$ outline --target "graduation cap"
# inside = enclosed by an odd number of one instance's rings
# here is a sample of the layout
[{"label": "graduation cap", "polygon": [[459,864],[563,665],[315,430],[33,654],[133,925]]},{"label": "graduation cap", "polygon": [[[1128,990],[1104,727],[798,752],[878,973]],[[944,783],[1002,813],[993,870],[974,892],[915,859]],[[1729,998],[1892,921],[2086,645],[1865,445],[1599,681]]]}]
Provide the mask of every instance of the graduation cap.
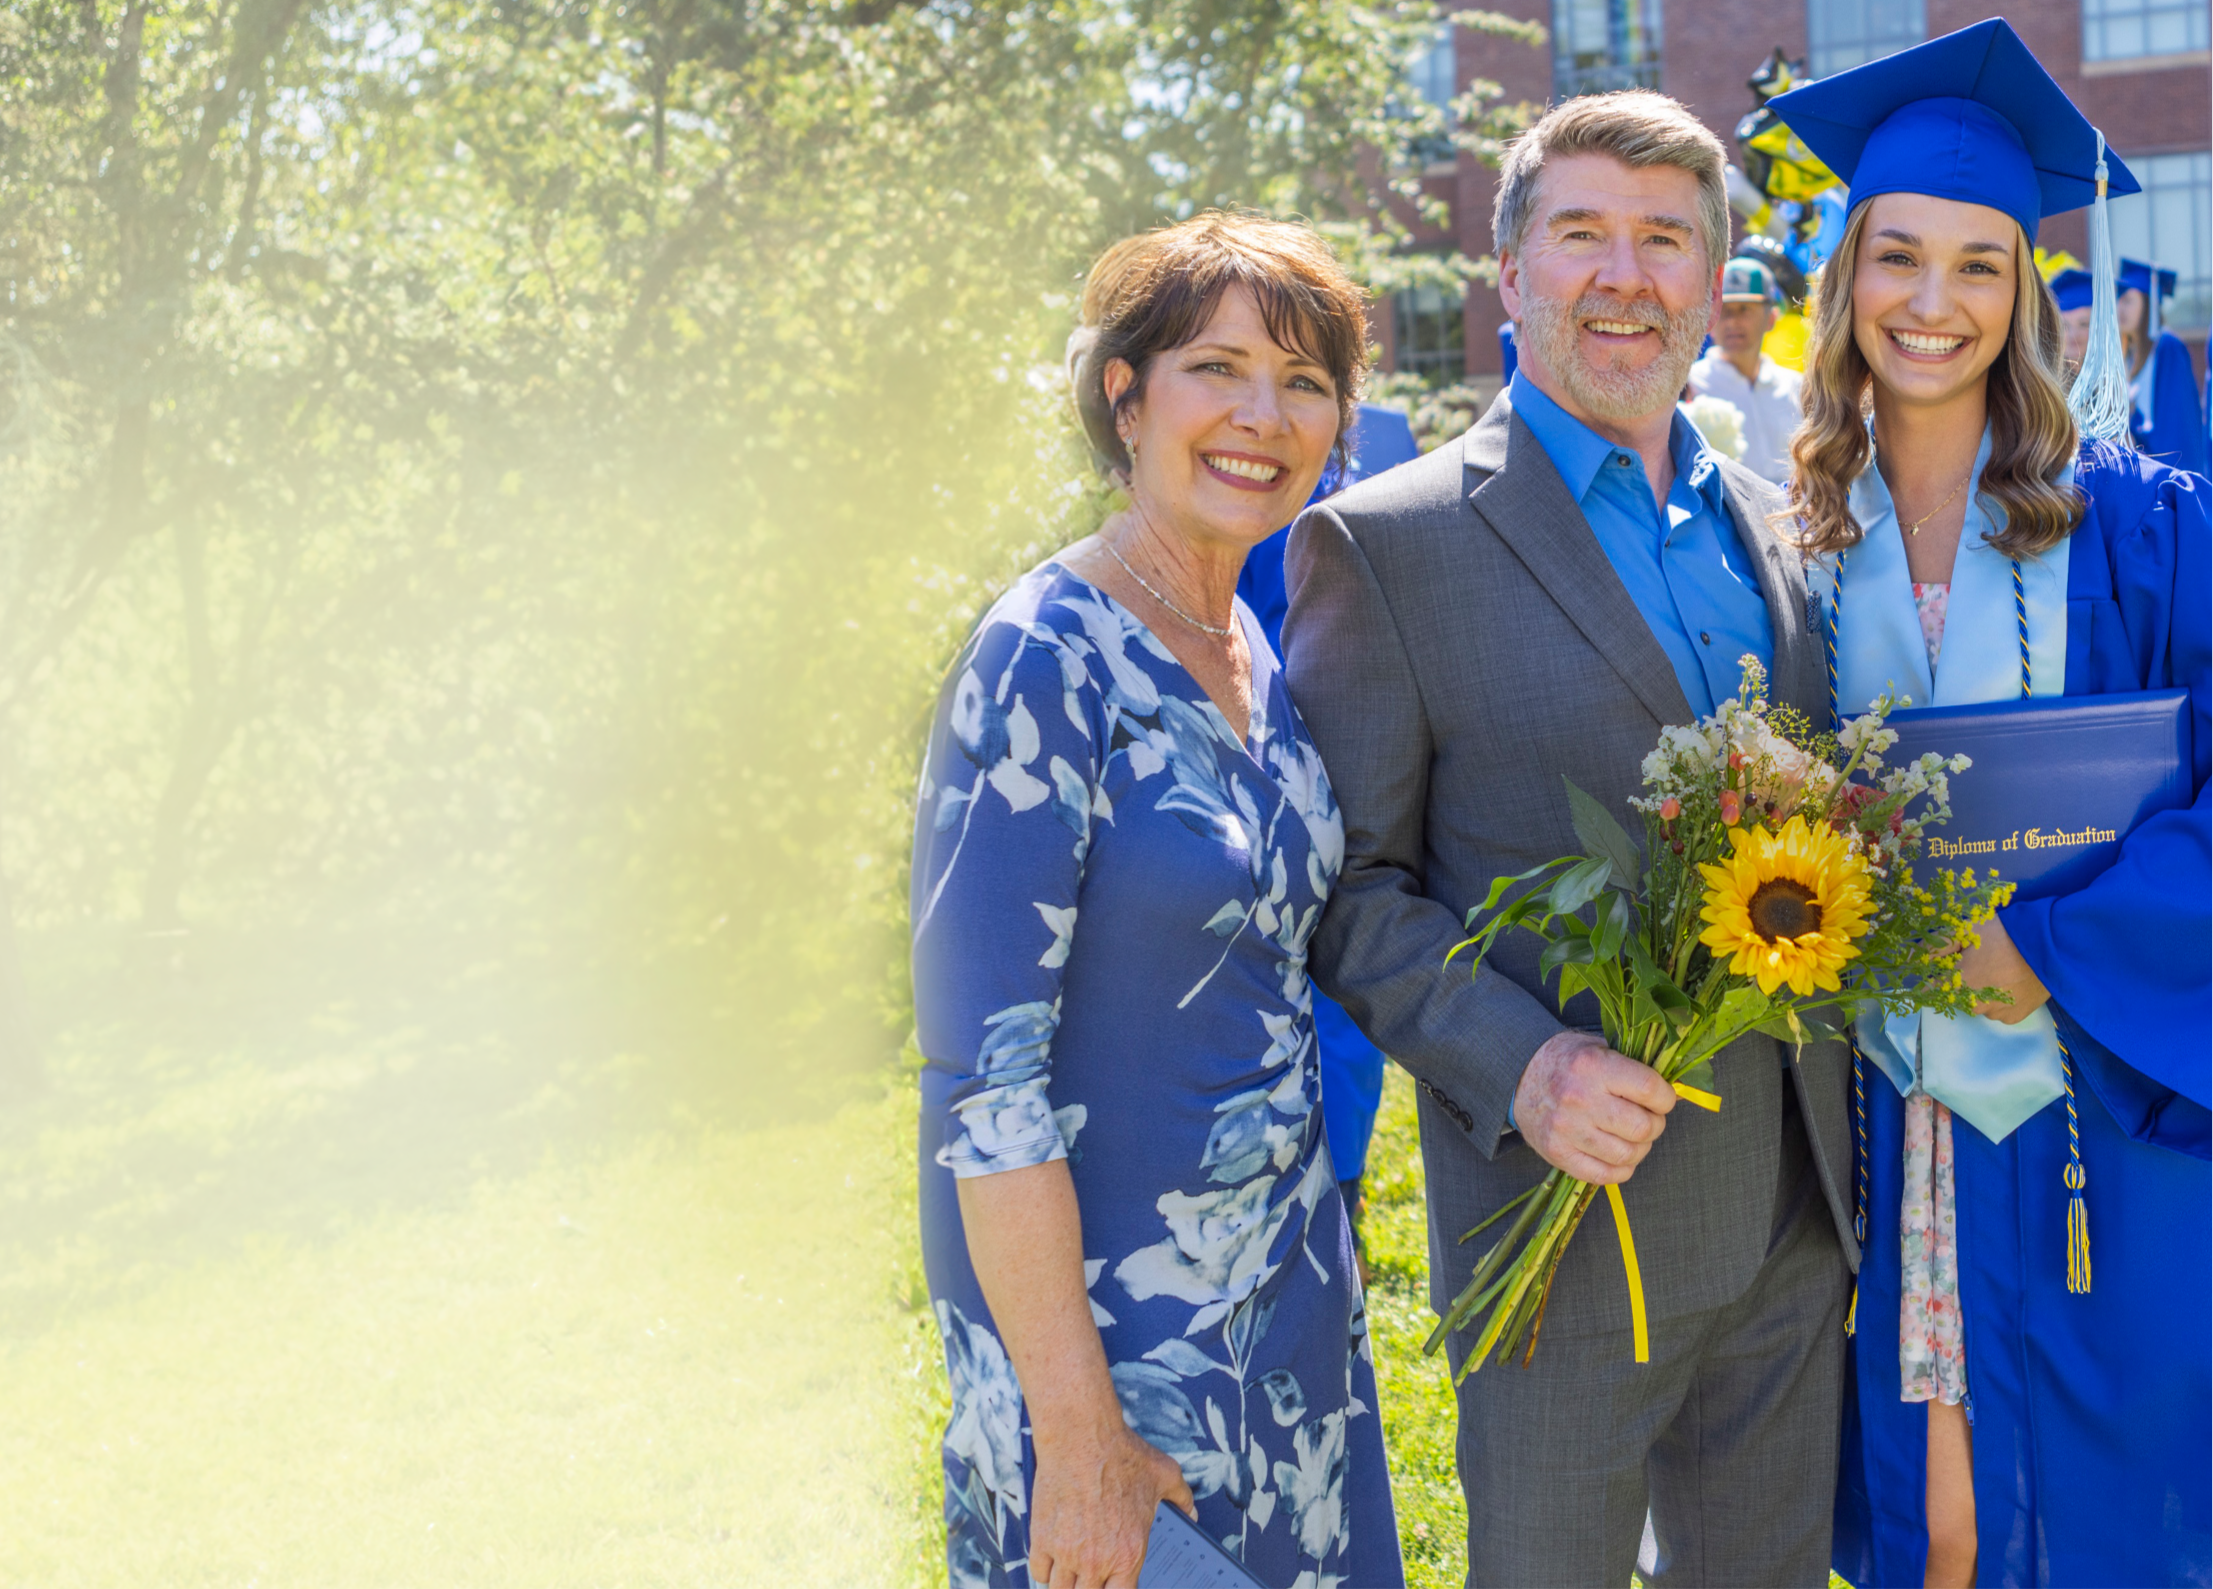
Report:
[{"label": "graduation cap", "polygon": [[2084,433],[2114,439],[2127,433],[2128,405],[2112,302],[2113,258],[2104,210],[2106,197],[2137,193],[2141,187],[2007,22],[1994,17],[1877,61],[1847,70],[1771,100],[1770,107],[1849,187],[1852,204],[1887,193],[1913,193],[1995,208],[2015,219],[2032,240],[2042,218],[2092,205],[2090,272],[2095,304],[2091,347],[2069,399]]},{"label": "graduation cap", "polygon": [[2148,262],[2122,257],[2116,283],[2117,291],[2136,290],[2146,295],[2146,335],[2155,342],[2160,334],[2160,306],[2163,300],[2173,295],[2177,281],[2177,272]]},{"label": "graduation cap", "polygon": [[2058,306],[2063,312],[2090,307],[2093,301],[2095,281],[2089,271],[2070,267],[2055,274],[2048,282]]},{"label": "graduation cap", "polygon": [[[2173,295],[2177,282],[2177,272],[2143,261],[2123,257],[2119,262],[2117,282],[2120,291],[2135,290],[2145,292],[2148,297],[2167,298]],[[2158,283],[2156,294],[2151,291],[2154,280]]]}]

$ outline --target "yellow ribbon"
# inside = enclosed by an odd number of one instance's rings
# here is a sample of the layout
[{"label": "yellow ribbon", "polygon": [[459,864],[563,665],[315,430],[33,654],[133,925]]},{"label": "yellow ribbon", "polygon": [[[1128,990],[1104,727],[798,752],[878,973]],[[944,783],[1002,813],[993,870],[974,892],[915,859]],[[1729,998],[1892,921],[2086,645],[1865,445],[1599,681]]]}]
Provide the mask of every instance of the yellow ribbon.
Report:
[{"label": "yellow ribbon", "polygon": [[1635,1361],[1640,1364],[1649,1363],[1649,1344],[1645,1305],[1640,1271],[1625,1203],[1618,1185],[1608,1184],[1605,1189],[1617,1230],[1629,1293]]},{"label": "yellow ribbon", "polygon": [[1691,1104],[1711,1112],[1718,1112],[1723,1104],[1719,1095],[1690,1086],[1680,1081],[1671,1084],[1676,1093]]}]

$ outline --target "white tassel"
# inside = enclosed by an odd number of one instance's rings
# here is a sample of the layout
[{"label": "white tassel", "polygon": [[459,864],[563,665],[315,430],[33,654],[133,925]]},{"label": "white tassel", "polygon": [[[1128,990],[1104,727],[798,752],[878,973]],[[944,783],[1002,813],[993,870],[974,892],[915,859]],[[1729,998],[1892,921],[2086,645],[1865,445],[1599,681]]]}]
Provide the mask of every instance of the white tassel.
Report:
[{"label": "white tassel", "polygon": [[2131,404],[2124,353],[2119,336],[2116,297],[2116,265],[2108,220],[2106,144],[2101,131],[2096,133],[2095,196],[2089,221],[2089,270],[2093,278],[2092,318],[2087,350],[2067,401],[2081,433],[2087,438],[2126,443],[2130,434]]}]

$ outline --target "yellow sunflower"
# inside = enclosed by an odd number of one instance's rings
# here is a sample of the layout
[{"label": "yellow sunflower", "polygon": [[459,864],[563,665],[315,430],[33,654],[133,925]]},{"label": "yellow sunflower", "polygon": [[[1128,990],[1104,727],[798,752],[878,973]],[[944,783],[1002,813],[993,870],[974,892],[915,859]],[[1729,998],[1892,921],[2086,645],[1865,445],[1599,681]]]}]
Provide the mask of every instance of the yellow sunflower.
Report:
[{"label": "yellow sunflower", "polygon": [[1840,989],[1839,970],[1858,953],[1857,940],[1867,932],[1868,886],[1863,860],[1854,847],[1825,822],[1810,826],[1796,815],[1778,831],[1738,826],[1729,832],[1734,854],[1726,863],[1699,867],[1708,885],[1700,917],[1707,925],[1700,941],[1730,960],[1731,973],[1752,977],[1764,995],[1785,983],[1798,996]]}]

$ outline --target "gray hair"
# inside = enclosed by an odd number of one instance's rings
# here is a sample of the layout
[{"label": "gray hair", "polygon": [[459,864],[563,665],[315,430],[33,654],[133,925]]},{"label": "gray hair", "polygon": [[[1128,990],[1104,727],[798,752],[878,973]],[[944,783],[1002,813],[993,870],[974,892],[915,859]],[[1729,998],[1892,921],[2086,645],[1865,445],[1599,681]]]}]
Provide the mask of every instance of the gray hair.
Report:
[{"label": "gray hair", "polygon": [[1709,268],[1727,256],[1731,226],[1725,178],[1726,153],[1719,139],[1678,101],[1653,91],[1641,89],[1578,97],[1554,107],[1513,142],[1502,165],[1493,218],[1494,248],[1519,254],[1532,217],[1537,179],[1550,157],[1602,152],[1633,168],[1668,165],[1691,173],[1699,183],[1698,235]]}]

